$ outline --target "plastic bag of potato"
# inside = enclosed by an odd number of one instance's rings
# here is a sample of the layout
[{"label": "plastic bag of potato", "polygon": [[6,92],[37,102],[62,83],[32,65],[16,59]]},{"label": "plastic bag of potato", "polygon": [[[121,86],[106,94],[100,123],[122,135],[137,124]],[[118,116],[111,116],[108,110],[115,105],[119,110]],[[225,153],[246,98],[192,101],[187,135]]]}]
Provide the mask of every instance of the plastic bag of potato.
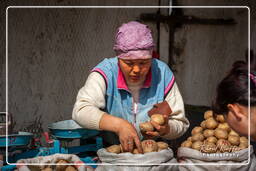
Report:
[{"label": "plastic bag of potato", "polygon": [[128,152],[122,152],[120,145],[116,145],[101,149],[97,152],[100,162],[101,160],[101,165],[97,166],[96,171],[104,171],[108,170],[113,171],[127,171],[136,170],[143,171],[150,170],[154,171],[163,170],[178,170],[178,167],[174,165],[169,165],[177,163],[176,159],[174,157],[173,151],[169,148],[167,143],[161,142],[156,142],[153,140],[142,140],[142,146],[144,154],[139,154],[135,148],[132,153]]},{"label": "plastic bag of potato", "polygon": [[[256,161],[252,146],[248,148],[249,143],[247,137],[241,137],[234,131],[233,131],[225,121],[224,115],[218,115],[214,116],[212,111],[206,111],[204,115],[205,120],[198,126],[194,128],[191,132],[191,136],[187,140],[183,142],[178,150],[178,154],[179,162],[184,163],[192,163],[196,164],[198,163],[205,164],[210,163],[215,164],[210,166],[208,165],[186,165],[180,166],[180,170],[183,171],[187,170],[191,171],[212,170],[250,170],[254,170],[256,165]],[[226,166],[218,165],[218,163],[227,164]],[[248,158],[249,154],[251,159],[249,162]],[[229,165],[234,163],[239,165]],[[245,165],[248,161],[249,165]]]},{"label": "plastic bag of potato", "polygon": [[[53,154],[55,155],[46,156],[42,156],[33,158],[17,160],[19,161],[16,163],[23,164],[24,162],[24,165],[21,165],[17,166],[18,170],[19,171],[90,171],[94,170],[92,167],[84,165],[80,165],[83,164],[83,163],[78,156],[71,154]],[[34,163],[39,163],[42,165],[25,165],[28,164],[36,164]],[[74,162],[74,165],[70,165],[73,164]],[[56,165],[51,165],[54,164]]]},{"label": "plastic bag of potato", "polygon": [[[231,153],[203,153],[197,150],[185,147],[181,147],[178,149],[178,153],[179,163],[184,164],[194,164],[192,165],[180,165],[179,168],[180,171],[213,171],[217,170],[230,171],[255,171],[256,166],[256,162],[255,154],[254,156],[252,145],[249,152],[249,148]],[[247,159],[250,154],[250,160]],[[198,164],[202,163],[201,164],[203,165],[196,165]],[[211,164],[212,165],[207,165],[207,164]]]}]

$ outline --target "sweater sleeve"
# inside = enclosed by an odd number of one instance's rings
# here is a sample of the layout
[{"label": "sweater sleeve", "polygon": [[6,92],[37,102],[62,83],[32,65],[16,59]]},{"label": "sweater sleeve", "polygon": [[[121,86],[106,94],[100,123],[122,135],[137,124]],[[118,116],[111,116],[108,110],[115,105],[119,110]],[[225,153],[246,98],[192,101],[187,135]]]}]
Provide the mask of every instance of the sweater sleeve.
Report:
[{"label": "sweater sleeve", "polygon": [[170,130],[169,134],[162,136],[163,138],[168,139],[173,139],[177,138],[181,136],[186,132],[189,127],[189,122],[187,118],[185,117],[185,113],[183,100],[176,83],[175,82],[171,90],[166,96],[165,100],[167,101],[169,105],[172,110],[172,113],[169,118],[169,122]]},{"label": "sweater sleeve", "polygon": [[100,109],[105,109],[105,102],[106,84],[103,77],[98,73],[97,72],[93,72],[91,73],[90,73],[86,82],[84,86],[79,90],[72,114],[72,119],[74,120],[80,125],[85,128],[99,130],[99,123],[102,116],[105,112]]}]

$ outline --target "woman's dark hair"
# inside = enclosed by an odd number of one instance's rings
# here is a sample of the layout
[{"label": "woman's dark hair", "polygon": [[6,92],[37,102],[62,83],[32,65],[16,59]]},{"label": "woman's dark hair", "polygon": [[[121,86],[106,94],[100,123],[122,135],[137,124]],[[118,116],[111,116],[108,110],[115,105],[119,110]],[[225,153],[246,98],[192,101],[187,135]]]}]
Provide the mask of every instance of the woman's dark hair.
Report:
[{"label": "woman's dark hair", "polygon": [[[233,64],[231,71],[228,74],[219,84],[217,88],[217,92],[215,101],[212,106],[214,113],[219,114],[226,114],[228,111],[227,105],[237,103],[246,106],[248,106],[248,93],[249,95],[248,88],[248,77],[250,80],[250,105],[255,107],[256,103],[256,82],[252,80],[248,73],[248,63],[243,61],[238,61]],[[250,70],[250,74],[256,78],[255,59],[255,58],[251,51]]]}]

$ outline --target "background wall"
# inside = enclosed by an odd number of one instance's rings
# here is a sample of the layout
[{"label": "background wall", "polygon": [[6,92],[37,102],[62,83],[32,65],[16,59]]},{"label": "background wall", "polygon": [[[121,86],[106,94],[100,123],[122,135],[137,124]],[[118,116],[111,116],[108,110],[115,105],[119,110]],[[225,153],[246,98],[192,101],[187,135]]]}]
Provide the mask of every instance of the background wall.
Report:
[{"label": "background wall", "polygon": [[[80,9],[21,9],[9,8],[8,13],[8,101],[9,112],[14,116],[15,130],[28,130],[39,131],[46,130],[48,124],[54,122],[71,118],[72,110],[78,90],[83,86],[90,70],[105,57],[111,57],[115,55],[112,49],[115,31],[118,26],[125,22],[138,19],[141,13],[155,13],[159,10],[155,8],[111,9],[107,8],[101,9],[96,8]],[[169,28],[163,22],[160,26],[160,55],[162,60],[168,63],[171,55],[175,63],[171,66],[175,71],[177,82],[186,104],[209,106],[214,96],[216,86],[219,81],[230,68],[231,64],[236,60],[244,58],[245,51],[248,47],[247,40],[247,16],[248,12],[246,8],[241,9],[183,9],[184,15],[191,15],[203,18],[232,18],[238,23],[234,26],[190,25],[183,25],[175,31],[174,44],[175,51],[170,55],[168,50],[169,44]],[[12,5],[134,5],[168,5],[168,1],[147,0],[137,1],[99,1],[65,1],[58,0],[54,1],[37,2],[33,1],[1,1],[0,35],[0,61],[1,66],[0,73],[1,77],[0,84],[0,111],[5,111],[5,13],[5,7]],[[232,3],[226,0],[221,3],[217,1],[211,2],[195,1],[191,4],[189,0],[178,0],[178,5],[250,5],[253,10],[251,18],[255,18],[255,2],[251,1],[245,2],[240,0]],[[256,51],[255,41],[256,35],[255,28],[256,24],[255,20],[251,20],[251,47]],[[155,22],[146,22],[153,31],[155,40],[157,40],[157,26]],[[167,15],[168,9],[161,9],[162,14]]]}]

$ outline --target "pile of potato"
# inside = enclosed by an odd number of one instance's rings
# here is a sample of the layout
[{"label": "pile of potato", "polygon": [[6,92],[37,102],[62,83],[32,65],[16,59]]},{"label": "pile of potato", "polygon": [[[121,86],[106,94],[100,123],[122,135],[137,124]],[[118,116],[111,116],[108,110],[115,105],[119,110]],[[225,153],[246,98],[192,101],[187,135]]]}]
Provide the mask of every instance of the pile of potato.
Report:
[{"label": "pile of potato", "polygon": [[66,164],[70,163],[69,162],[65,160],[61,159],[56,162],[57,165],[48,166],[43,169],[40,170],[43,171],[54,171],[52,170],[61,171],[77,171],[76,167],[75,167],[71,165],[64,165]]},{"label": "pile of potato", "polygon": [[[164,142],[157,142],[153,140],[144,140],[141,142],[143,153],[155,152],[159,152],[160,151],[168,148],[168,144]],[[123,153],[124,151],[122,149],[121,143],[120,145],[113,145],[106,148],[107,151],[113,153],[120,154],[118,153]],[[136,148],[134,149],[133,150],[132,154],[139,154],[138,149]]]},{"label": "pile of potato", "polygon": [[245,137],[240,137],[235,131],[230,128],[223,115],[218,115],[214,116],[213,111],[209,110],[204,113],[204,118],[205,120],[201,122],[200,126],[193,128],[191,135],[188,139],[181,144],[181,147],[186,147],[194,149],[200,151],[204,153],[216,153],[231,152],[238,151],[243,149],[248,148],[248,139]]}]

